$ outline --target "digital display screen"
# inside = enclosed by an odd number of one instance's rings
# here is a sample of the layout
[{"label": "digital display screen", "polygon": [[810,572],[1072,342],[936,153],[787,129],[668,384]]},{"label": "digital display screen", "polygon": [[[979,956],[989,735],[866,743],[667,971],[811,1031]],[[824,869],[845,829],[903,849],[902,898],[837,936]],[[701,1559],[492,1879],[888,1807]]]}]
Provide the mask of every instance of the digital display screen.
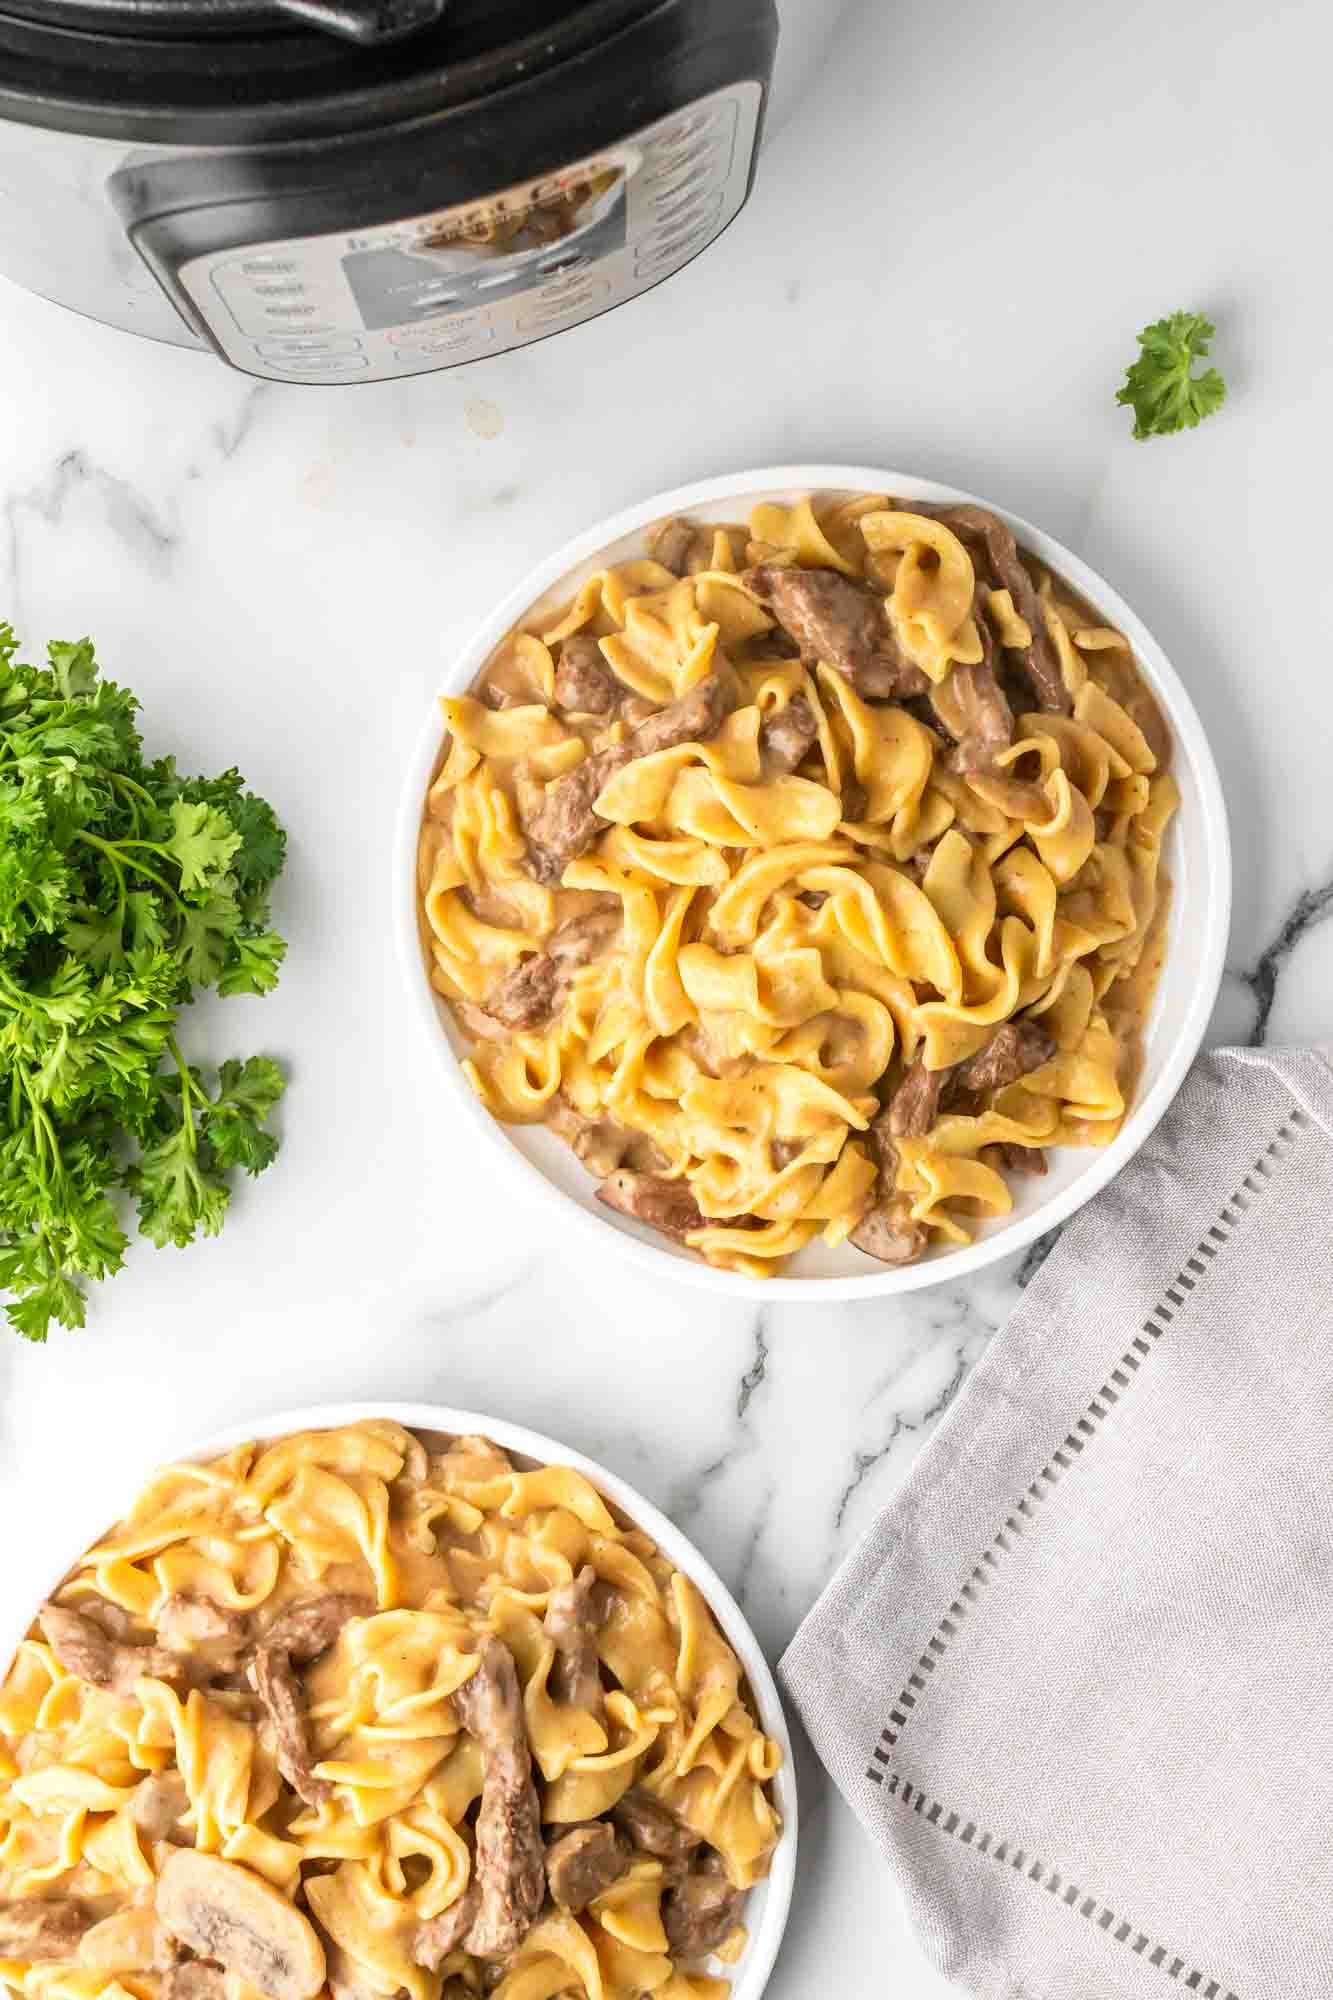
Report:
[{"label": "digital display screen", "polygon": [[342,267],[366,329],[377,330],[448,317],[546,285],[566,270],[592,262],[625,246],[627,221],[626,180],[623,168],[607,168],[520,206],[511,201],[476,207],[433,222],[411,241],[349,249],[342,257]]}]

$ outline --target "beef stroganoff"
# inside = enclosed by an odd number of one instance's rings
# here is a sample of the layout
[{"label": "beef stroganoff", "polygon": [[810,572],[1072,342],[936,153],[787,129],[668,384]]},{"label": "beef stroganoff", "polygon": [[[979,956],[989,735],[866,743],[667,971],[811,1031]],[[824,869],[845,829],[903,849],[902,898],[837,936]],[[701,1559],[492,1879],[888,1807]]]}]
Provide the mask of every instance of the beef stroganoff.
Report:
[{"label": "beef stroganoff", "polygon": [[762,1278],[817,1236],[894,1265],[970,1240],[978,1220],[1010,1212],[1014,1177],[1045,1172],[1047,1147],[1109,1145],[1131,1099],[1165,937],[1164,833],[1177,803],[1167,728],[1123,637],[1017,547],[1007,525],[984,509],[860,497],[756,506],[746,528],[670,520],[651,535],[647,554],[592,574],[562,610],[509,634],[467,695],[442,700],[447,736],[422,823],[418,878],[431,977],[470,1042],[467,1079],[498,1120],[546,1124],[573,1147],[606,1203],[725,1268]]},{"label": "beef stroganoff", "polygon": [[426,1439],[382,1420],[235,1448],[211,1462],[165,1469],[41,1610],[0,1691],[0,1981],[35,2000],[373,2000],[464,2000],[484,1992],[505,1999],[722,2000],[728,1985],[700,1968],[743,1950],[745,1892],[766,1874],[782,1828],[768,1792],[781,1752],[756,1724],[739,1663],[693,1583],[571,1467],[520,1467],[484,1438]]}]

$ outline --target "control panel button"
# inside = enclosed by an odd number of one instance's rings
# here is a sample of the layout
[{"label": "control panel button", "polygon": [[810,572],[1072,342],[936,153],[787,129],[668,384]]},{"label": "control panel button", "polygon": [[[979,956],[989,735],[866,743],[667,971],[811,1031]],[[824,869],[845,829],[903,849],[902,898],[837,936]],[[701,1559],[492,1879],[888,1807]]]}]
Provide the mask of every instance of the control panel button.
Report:
[{"label": "control panel button", "polygon": [[604,280],[587,279],[568,289],[547,288],[534,297],[528,310],[519,316],[516,323],[521,330],[543,330],[575,315],[584,316],[597,309],[611,297],[611,285]]},{"label": "control panel button", "polygon": [[683,258],[707,241],[723,209],[723,198],[718,196],[702,212],[659,228],[643,238],[636,253],[635,264],[636,273],[641,276],[657,275],[675,260]]},{"label": "control panel button", "polygon": [[670,178],[688,173],[718,173],[725,165],[725,150],[714,140],[692,141],[685,146],[655,152],[643,170],[642,181],[645,186],[656,188]]},{"label": "control panel button", "polygon": [[256,353],[273,358],[294,358],[314,354],[348,355],[363,350],[364,342],[356,336],[332,334],[293,334],[256,340],[254,344]]},{"label": "control panel button", "polygon": [[269,372],[308,376],[339,376],[369,369],[369,358],[365,355],[320,354],[313,353],[284,360],[265,356],[264,361]]},{"label": "control panel button", "polygon": [[657,222],[664,225],[680,225],[717,211],[722,199],[721,193],[707,183],[701,186],[692,183],[652,202],[652,211]]},{"label": "control panel button", "polygon": [[717,104],[698,108],[660,128],[651,136],[654,148],[660,146],[666,147],[697,137],[717,124],[720,108]]},{"label": "control panel button", "polygon": [[397,328],[387,335],[400,360],[406,362],[429,357],[453,356],[460,359],[465,352],[482,352],[496,339],[495,329],[487,326],[464,325],[449,329]]}]

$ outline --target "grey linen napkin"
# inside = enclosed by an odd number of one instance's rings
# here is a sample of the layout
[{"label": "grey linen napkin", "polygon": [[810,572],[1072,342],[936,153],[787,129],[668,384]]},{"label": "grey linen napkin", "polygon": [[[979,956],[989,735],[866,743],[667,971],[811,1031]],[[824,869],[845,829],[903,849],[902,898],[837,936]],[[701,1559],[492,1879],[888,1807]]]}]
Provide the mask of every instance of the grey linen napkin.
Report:
[{"label": "grey linen napkin", "polygon": [[887,1512],[847,1559],[798,1632],[779,1670],[818,1753],[896,1874],[922,1948],[941,1971],[975,1994],[1029,2000],[1328,2000],[1333,1990],[1333,1065],[1313,1051],[1221,1051],[1201,1058],[1146,1149],[1068,1228]]}]

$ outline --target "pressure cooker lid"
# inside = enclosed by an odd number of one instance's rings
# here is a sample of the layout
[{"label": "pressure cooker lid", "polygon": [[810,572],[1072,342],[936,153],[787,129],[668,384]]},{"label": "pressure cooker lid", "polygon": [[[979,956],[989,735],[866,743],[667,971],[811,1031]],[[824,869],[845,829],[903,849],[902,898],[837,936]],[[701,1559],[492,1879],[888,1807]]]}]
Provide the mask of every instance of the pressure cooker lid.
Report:
[{"label": "pressure cooker lid", "polygon": [[[10,0],[1,12],[33,22],[106,36],[193,38],[291,29],[293,23],[369,45],[396,40],[435,25],[445,13],[450,0]],[[486,10],[493,15],[504,12],[503,8]]]},{"label": "pressure cooker lid", "polygon": [[599,44],[636,17],[671,10],[669,0],[0,0],[0,116],[97,135],[210,144],[342,133],[460,102],[477,101]]}]

